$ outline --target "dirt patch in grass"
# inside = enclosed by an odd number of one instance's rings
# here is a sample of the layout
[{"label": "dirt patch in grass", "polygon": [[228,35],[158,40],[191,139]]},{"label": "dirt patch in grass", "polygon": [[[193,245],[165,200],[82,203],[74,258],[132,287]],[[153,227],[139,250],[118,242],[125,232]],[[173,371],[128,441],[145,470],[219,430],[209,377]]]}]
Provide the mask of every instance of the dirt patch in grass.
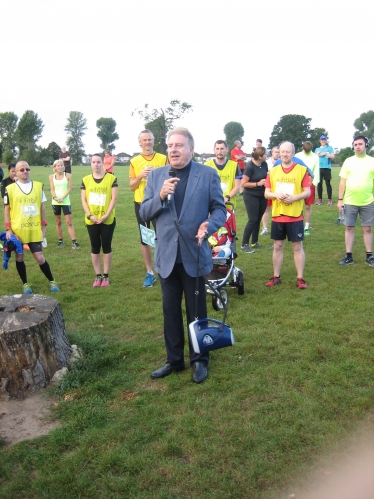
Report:
[{"label": "dirt patch in grass", "polygon": [[53,405],[57,403],[55,397],[48,395],[46,391],[41,390],[24,400],[0,400],[0,435],[3,440],[5,445],[8,446],[24,440],[30,440],[40,436],[45,435],[58,426],[59,422],[51,419],[51,414],[50,410]]}]

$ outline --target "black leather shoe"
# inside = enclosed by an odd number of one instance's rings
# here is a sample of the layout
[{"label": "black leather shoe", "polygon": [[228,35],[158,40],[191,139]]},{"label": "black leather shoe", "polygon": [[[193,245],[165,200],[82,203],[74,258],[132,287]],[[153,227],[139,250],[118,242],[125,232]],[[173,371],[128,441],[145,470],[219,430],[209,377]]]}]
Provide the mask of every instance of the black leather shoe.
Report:
[{"label": "black leather shoe", "polygon": [[185,369],[185,365],[178,365],[174,366],[169,363],[165,363],[165,365],[156,370],[149,375],[153,379],[159,379],[165,377],[169,375],[173,372],[179,372],[184,370]]},{"label": "black leather shoe", "polygon": [[194,371],[192,377],[193,382],[198,383],[202,383],[207,377],[208,373],[207,368],[203,362],[201,362],[197,361],[192,364],[192,367]]}]

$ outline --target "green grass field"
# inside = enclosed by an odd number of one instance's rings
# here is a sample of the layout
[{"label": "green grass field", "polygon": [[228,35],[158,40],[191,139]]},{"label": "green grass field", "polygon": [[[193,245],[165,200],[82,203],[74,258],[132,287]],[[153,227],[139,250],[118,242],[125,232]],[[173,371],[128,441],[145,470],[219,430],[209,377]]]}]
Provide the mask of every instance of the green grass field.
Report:
[{"label": "green grass field", "polygon": [[[50,199],[48,176],[53,170],[34,166],[31,177],[44,182],[47,196],[48,246],[44,251],[62,291],[55,295],[63,309],[69,339],[83,350],[84,355],[56,390],[61,399],[53,414],[62,424],[47,436],[0,449],[0,498],[5,499],[52,499],[104,498],[185,499],[193,497],[218,498],[286,498],[312,468],[322,462],[363,425],[373,424],[374,390],[374,318],[373,293],[374,269],[364,264],[365,256],[361,227],[356,227],[355,264],[342,269],[338,264],[345,254],[344,227],[335,224],[338,213],[336,207],[313,207],[311,235],[305,242],[307,290],[297,290],[291,245],[287,244],[282,272],[282,284],[270,290],[263,284],[273,275],[269,236],[259,237],[264,249],[251,254],[239,254],[236,264],[244,271],[246,293],[240,297],[235,289],[229,291],[228,322],[235,332],[235,346],[212,352],[208,380],[201,385],[192,384],[190,369],[157,381],[150,380],[149,373],[164,363],[163,325],[160,284],[148,290],[142,287],[145,271],[140,252],[127,167],[116,167],[119,184],[119,198],[116,210],[117,224],[113,244],[113,263],[109,288],[92,288],[94,273],[91,265],[89,240],[83,222],[79,185],[82,177],[90,172],[90,167],[74,167],[72,202],[74,224],[81,250],[73,251],[64,225],[65,248],[58,248]],[[47,282],[31,255],[26,253],[28,279],[35,293],[49,294]],[[19,293],[22,287],[12,259],[8,271],[1,270],[0,295]],[[237,211],[239,244],[246,218],[243,200],[239,197]],[[338,168],[333,168],[334,203],[337,197]],[[222,314],[213,310],[208,296],[208,315],[221,320]]]}]

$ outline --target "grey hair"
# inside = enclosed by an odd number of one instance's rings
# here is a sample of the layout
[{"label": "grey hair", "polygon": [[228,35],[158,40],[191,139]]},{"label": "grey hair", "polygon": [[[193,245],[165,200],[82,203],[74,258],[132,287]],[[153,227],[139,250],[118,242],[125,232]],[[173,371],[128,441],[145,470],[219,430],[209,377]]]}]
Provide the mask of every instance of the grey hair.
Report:
[{"label": "grey hair", "polygon": [[190,147],[194,148],[194,139],[191,133],[187,128],[182,127],[178,127],[168,132],[167,138],[167,142],[172,135],[177,134],[178,134],[182,135],[186,137],[190,146]]},{"label": "grey hair", "polygon": [[150,129],[146,129],[142,131],[141,131],[138,137],[138,141],[140,141],[140,136],[143,134],[150,134],[154,140],[154,136],[152,132],[153,131],[148,130]]}]

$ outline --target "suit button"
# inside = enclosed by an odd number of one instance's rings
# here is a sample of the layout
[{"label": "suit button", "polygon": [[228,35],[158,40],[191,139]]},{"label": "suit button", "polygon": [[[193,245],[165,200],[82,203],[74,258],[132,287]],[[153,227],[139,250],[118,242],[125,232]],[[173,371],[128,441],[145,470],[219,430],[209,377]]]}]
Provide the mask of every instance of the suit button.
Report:
[{"label": "suit button", "polygon": [[178,242],[178,239],[176,238],[175,237],[174,242]]}]

